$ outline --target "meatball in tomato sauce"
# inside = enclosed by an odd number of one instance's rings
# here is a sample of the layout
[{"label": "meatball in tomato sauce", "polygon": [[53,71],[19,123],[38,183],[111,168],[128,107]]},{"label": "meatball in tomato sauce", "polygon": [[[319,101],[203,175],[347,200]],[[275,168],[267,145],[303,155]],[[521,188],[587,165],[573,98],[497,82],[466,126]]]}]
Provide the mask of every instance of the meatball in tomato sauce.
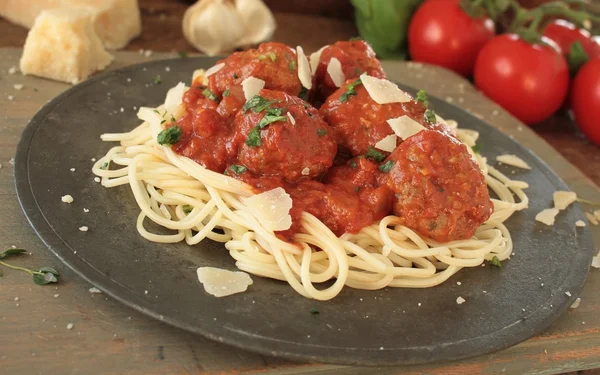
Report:
[{"label": "meatball in tomato sauce", "polygon": [[470,238],[478,227],[488,219],[493,209],[484,177],[480,169],[467,150],[465,145],[454,139],[436,131],[424,130],[405,140],[385,161],[391,164],[389,171],[380,177],[380,182],[386,185],[395,193],[393,211],[400,219],[404,225],[437,242],[445,242]]},{"label": "meatball in tomato sauce", "polygon": [[282,91],[290,95],[298,96],[303,89],[298,76],[296,51],[284,44],[271,42],[260,44],[258,48],[234,53],[216,64],[224,63],[224,67],[208,77],[208,88],[220,98],[229,89],[235,86],[240,86],[247,77],[254,77],[265,81],[265,89]]},{"label": "meatball in tomato sauce", "polygon": [[339,41],[322,49],[315,71],[316,85],[319,96],[323,101],[333,93],[337,88],[327,71],[328,66],[332,58],[336,58],[341,63],[341,67],[346,80],[356,78],[366,72],[368,75],[380,78],[385,78],[385,73],[372,48],[367,42],[360,40],[354,41]]},{"label": "meatball in tomato sauce", "polygon": [[311,179],[323,173],[332,165],[337,149],[331,130],[319,115],[317,110],[301,99],[282,92],[263,89],[246,103],[243,109],[235,116],[233,143],[239,147],[238,162],[247,167],[249,171],[259,176],[280,176],[288,182],[295,182],[304,179]]},{"label": "meatball in tomato sauce", "polygon": [[333,130],[338,144],[356,156],[364,154],[380,140],[394,133],[386,120],[406,115],[421,124],[426,128],[439,130],[447,134],[453,134],[452,130],[441,123],[429,123],[425,117],[426,106],[414,100],[402,103],[395,103],[379,104],[373,100],[359,78],[348,82],[333,93],[320,108],[320,114]]}]

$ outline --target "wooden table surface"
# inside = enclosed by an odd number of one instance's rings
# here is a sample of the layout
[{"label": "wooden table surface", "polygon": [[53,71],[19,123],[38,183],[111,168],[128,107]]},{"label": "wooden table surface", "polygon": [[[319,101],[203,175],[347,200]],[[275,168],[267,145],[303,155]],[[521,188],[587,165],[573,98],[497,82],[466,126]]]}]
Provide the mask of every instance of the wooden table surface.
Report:
[{"label": "wooden table surface", "polygon": [[[9,161],[14,155],[21,131],[35,112],[44,104],[70,86],[42,79],[6,74],[9,68],[17,64],[21,52],[16,49],[1,49],[0,70],[0,162],[3,166],[0,170],[0,249],[14,245],[30,250],[32,255],[13,260],[14,264],[33,267],[52,264],[62,272],[60,284],[42,287],[34,285],[26,274],[3,269],[4,277],[0,278],[0,343],[0,374],[185,374],[250,373],[273,374],[362,374],[367,373],[390,374],[406,373],[449,374],[500,373],[552,374],[600,367],[600,297],[597,292],[600,287],[600,271],[593,269],[581,295],[582,301],[579,309],[571,309],[542,334],[507,350],[459,362],[415,367],[372,369],[297,363],[257,355],[219,344],[165,325],[138,313],[101,294],[90,294],[89,285],[73,273],[48,251],[31,229],[18,204],[14,190],[13,169]],[[483,97],[463,79],[445,70],[427,67],[419,69],[404,63],[386,63],[385,67],[395,72],[393,78],[413,86],[424,88],[433,95],[444,98],[464,99],[460,106],[477,114],[493,125],[514,137],[541,157],[582,197],[600,202],[600,191],[588,178],[600,183],[598,147],[588,145],[568,130],[564,119],[554,118],[540,134],[571,162],[583,170],[583,175],[529,129],[520,125],[516,120]],[[353,26],[345,21],[304,15],[276,14],[280,27],[274,38],[292,44],[304,44],[310,52],[324,44],[356,34]],[[177,2],[165,2],[164,9],[144,10],[145,34],[129,46],[133,49],[172,50],[190,50],[181,37],[177,21],[183,9]],[[26,32],[0,20],[0,46],[21,44]],[[177,57],[174,53],[153,55],[147,58],[137,53],[120,52],[111,68],[151,59]],[[591,227],[596,245],[600,243],[600,227]],[[17,83],[26,84],[21,92],[12,88]],[[157,7],[164,3],[146,1]],[[14,95],[14,100],[8,101],[8,95]]]}]

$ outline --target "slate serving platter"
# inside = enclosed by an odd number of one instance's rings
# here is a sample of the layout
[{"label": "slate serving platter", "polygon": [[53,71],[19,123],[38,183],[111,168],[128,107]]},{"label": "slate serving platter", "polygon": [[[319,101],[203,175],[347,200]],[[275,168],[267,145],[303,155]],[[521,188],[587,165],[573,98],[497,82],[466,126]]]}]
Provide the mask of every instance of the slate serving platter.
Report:
[{"label": "slate serving platter", "polygon": [[[334,301],[322,302],[302,298],[283,282],[253,276],[254,283],[247,292],[219,299],[208,295],[196,278],[196,267],[212,266],[235,270],[235,265],[223,245],[208,240],[192,247],[182,244],[155,244],[141,238],[134,227],[139,210],[128,186],[106,189],[94,181],[91,158],[100,158],[113,144],[100,141],[101,133],[127,131],[139,124],[134,107],[155,106],[163,102],[168,89],[181,81],[189,82],[193,70],[213,66],[217,58],[191,58],[150,62],[100,74],[68,90],[50,102],[35,115],[24,131],[16,154],[15,175],[18,197],[25,214],[38,235],[56,256],[85,279],[119,301],[143,313],[170,324],[215,340],[262,354],[306,361],[354,365],[392,365],[426,363],[467,358],[512,346],[544,330],[572,304],[584,284],[593,254],[592,236],[588,228],[575,228],[574,223],[583,214],[577,204],[560,213],[554,226],[548,227],[534,220],[536,213],[551,206],[552,192],[568,189],[564,182],[538,157],[494,128],[459,108],[433,97],[429,103],[442,117],[457,120],[460,126],[480,131],[483,155],[493,162],[498,154],[515,153],[533,167],[530,172],[499,165],[501,171],[529,183],[530,208],[514,215],[506,224],[512,235],[515,246],[513,259],[503,262],[503,269],[488,266],[462,270],[441,286],[425,289],[386,289],[378,291],[363,291],[346,288]],[[61,203],[61,197],[67,194],[74,196],[73,204]],[[459,296],[467,300],[463,305],[455,302]],[[87,233],[77,229],[84,225],[90,228]],[[416,89],[401,86],[414,95]],[[160,74],[161,84],[152,82]]]}]

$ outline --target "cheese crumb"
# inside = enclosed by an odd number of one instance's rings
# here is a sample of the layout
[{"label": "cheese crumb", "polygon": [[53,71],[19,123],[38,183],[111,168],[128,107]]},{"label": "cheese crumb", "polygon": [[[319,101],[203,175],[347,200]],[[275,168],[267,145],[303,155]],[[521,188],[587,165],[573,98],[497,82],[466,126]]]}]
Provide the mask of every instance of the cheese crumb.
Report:
[{"label": "cheese crumb", "polygon": [[74,201],[73,197],[70,195],[65,195],[61,197],[62,202],[70,204],[71,203]]},{"label": "cheese crumb", "polygon": [[24,85],[22,84],[15,84],[13,85],[14,89],[18,90],[22,90],[24,87]]},{"label": "cheese crumb", "polygon": [[301,173],[304,177],[305,176],[309,175],[310,171],[311,170],[307,167],[305,168],[301,171]]},{"label": "cheese crumb", "polygon": [[591,266],[595,268],[600,268],[600,253],[593,257],[592,261]]},{"label": "cheese crumb", "polygon": [[578,222],[577,220],[575,224],[576,226],[577,227],[585,227],[586,225],[584,221],[580,220],[578,220]]},{"label": "cheese crumb", "polygon": [[297,124],[296,123],[295,119],[291,113],[291,112],[288,111],[287,114],[288,119],[289,119],[291,124],[293,125]]},{"label": "cheese crumb", "polygon": [[98,177],[95,177],[94,180],[94,181],[98,183],[102,180]]},{"label": "cheese crumb", "polygon": [[87,232],[89,228],[86,226],[82,226],[78,228],[80,229],[79,230],[83,232]]},{"label": "cheese crumb", "polygon": [[456,299],[456,303],[459,304],[459,305],[464,303],[465,302],[467,301],[462,297],[460,296]]},{"label": "cheese crumb", "polygon": [[93,294],[100,294],[103,292],[101,291],[97,288],[95,287],[93,287],[89,289],[89,292]]},{"label": "cheese crumb", "polygon": [[83,208],[83,212],[86,213],[90,212],[89,211],[89,209],[85,208]]},{"label": "cheese crumb", "polygon": [[70,330],[74,327],[74,324],[72,323],[68,323],[67,325],[67,329]]},{"label": "cheese crumb", "polygon": [[515,155],[511,155],[505,154],[506,155],[501,155],[497,156],[496,160],[501,163],[505,164],[519,168],[530,170],[531,168],[526,162],[519,158]]},{"label": "cheese crumb", "polygon": [[458,280],[456,284],[460,286],[462,283],[459,281]]},{"label": "cheese crumb", "polygon": [[570,308],[575,309],[579,307],[581,300],[581,298],[576,298],[575,302],[570,306]]},{"label": "cheese crumb", "polygon": [[564,210],[571,204],[576,201],[578,195],[574,192],[564,191],[557,191],[553,193],[554,207],[560,210]]},{"label": "cheese crumb", "polygon": [[598,221],[592,213],[586,212],[584,214],[588,220],[592,225],[598,225],[599,223]]},{"label": "cheese crumb", "polygon": [[9,95],[8,98],[9,101],[13,101],[14,100],[14,96],[13,95]]},{"label": "cheese crumb", "polygon": [[17,72],[17,68],[16,66],[12,66],[12,67],[8,69],[8,74],[12,75],[16,73]]},{"label": "cheese crumb", "polygon": [[197,272],[198,280],[202,283],[206,292],[216,297],[221,297],[243,292],[247,290],[248,286],[254,284],[251,278],[247,273],[239,271],[232,271],[211,267],[198,267]]},{"label": "cheese crumb", "polygon": [[70,168],[71,173],[72,172],[75,172],[77,170],[74,168]]},{"label": "cheese crumb", "polygon": [[565,294],[566,295],[570,297],[573,295],[568,291],[566,291]]},{"label": "cheese crumb", "polygon": [[560,212],[557,208],[548,208],[550,209],[545,209],[538,213],[535,218],[536,221],[543,223],[549,226],[551,226],[554,224],[556,215]]},{"label": "cheese crumb", "polygon": [[150,50],[146,50],[145,52],[144,50],[144,55],[145,57],[149,57],[151,56],[153,52]]}]

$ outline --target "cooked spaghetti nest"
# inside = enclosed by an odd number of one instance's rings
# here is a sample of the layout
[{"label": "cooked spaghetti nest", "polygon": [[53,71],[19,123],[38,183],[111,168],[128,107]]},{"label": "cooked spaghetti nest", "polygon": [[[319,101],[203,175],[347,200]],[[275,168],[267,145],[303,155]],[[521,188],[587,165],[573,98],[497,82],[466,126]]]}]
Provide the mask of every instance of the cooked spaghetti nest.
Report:
[{"label": "cooked spaghetti nest", "polygon": [[[475,130],[458,129],[455,121],[446,121],[456,132],[480,167],[489,188],[497,195],[498,199],[492,199],[494,211],[488,220],[478,228],[471,239],[442,243],[437,243],[400,224],[399,217],[390,215],[354,234],[346,233],[339,237],[317,218],[305,212],[301,218],[301,231],[294,236],[295,243],[288,243],[278,238],[272,230],[267,229],[243,200],[253,194],[251,186],[228,176],[211,171],[157,143],[155,138],[162,129],[161,124],[184,113],[180,101],[174,105],[167,95],[166,104],[156,108],[141,108],[138,116],[145,122],[127,133],[102,134],[102,141],[120,142],[120,146],[113,147],[93,165],[93,173],[102,178],[101,182],[104,187],[110,188],[129,184],[140,210],[136,226],[140,235],[151,242],[172,243],[183,241],[192,246],[207,238],[224,244],[239,269],[258,276],[286,281],[302,296],[319,300],[331,300],[346,286],[359,289],[374,290],[386,287],[425,288],[441,284],[464,267],[476,267],[496,256],[501,262],[512,254],[513,244],[510,233],[503,223],[515,212],[527,208],[528,199],[523,190],[527,184],[512,180],[488,164],[485,157],[472,151],[479,135]],[[169,234],[150,233],[144,224],[147,219],[173,232]],[[330,280],[334,281],[319,289],[315,286]],[[176,94],[180,96],[183,92],[180,87]]]}]

